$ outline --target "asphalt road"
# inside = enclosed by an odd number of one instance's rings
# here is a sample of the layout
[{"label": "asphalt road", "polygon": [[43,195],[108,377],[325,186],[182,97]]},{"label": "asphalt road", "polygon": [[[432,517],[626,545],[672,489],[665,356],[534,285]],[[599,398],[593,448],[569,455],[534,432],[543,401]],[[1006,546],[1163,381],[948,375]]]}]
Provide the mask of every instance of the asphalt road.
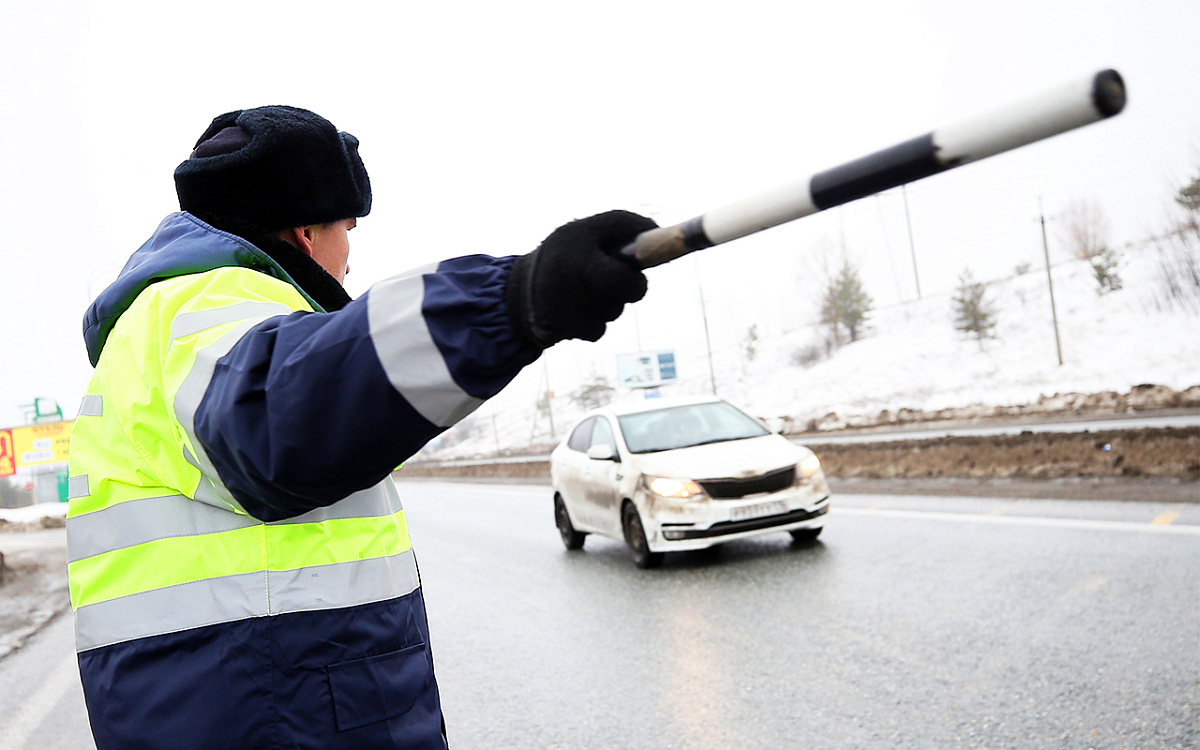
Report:
[{"label": "asphalt road", "polygon": [[[590,536],[583,552],[567,553],[556,538],[547,487],[406,481],[401,486],[421,564],[451,745],[458,750],[510,748],[739,748],[938,748],[1196,748],[1200,738],[1200,505],[852,495],[834,498],[837,507],[819,544],[795,547],[785,533],[729,544],[716,550],[670,556],[660,571],[638,571],[618,543]],[[0,748],[89,748],[77,675],[72,668],[69,617],[61,617],[0,663]]]}]

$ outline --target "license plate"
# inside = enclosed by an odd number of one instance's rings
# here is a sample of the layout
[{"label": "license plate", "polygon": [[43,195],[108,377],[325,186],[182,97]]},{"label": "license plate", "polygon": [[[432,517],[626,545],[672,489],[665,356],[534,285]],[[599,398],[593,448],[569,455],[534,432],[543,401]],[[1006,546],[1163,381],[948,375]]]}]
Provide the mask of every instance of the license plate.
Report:
[{"label": "license plate", "polygon": [[746,506],[731,508],[731,520],[738,521],[751,519],[778,514],[786,512],[786,504],[781,501],[773,501]]}]

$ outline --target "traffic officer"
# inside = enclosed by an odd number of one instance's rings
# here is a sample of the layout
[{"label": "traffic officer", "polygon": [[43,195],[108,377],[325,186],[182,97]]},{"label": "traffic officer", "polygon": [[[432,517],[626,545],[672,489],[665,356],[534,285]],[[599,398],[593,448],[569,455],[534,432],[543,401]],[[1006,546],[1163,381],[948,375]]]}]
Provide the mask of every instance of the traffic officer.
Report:
[{"label": "traffic officer", "polygon": [[215,118],[174,174],[181,211],[167,216],[85,314],[84,337],[94,372],[72,433],[68,526],[70,587],[81,677],[93,733],[99,750],[258,748],[446,748],[446,742],[420,582],[404,512],[390,473],[429,440],[472,412],[555,342],[567,338],[598,339],[623,306],[645,295],[646,277],[615,252],[655,222],[628,212],[611,212],[565,224],[524,257],[459,257],[381,281],[352,301],[343,289],[351,230],[371,209],[371,186],[354,137],[307,109],[272,106],[231,112]]}]

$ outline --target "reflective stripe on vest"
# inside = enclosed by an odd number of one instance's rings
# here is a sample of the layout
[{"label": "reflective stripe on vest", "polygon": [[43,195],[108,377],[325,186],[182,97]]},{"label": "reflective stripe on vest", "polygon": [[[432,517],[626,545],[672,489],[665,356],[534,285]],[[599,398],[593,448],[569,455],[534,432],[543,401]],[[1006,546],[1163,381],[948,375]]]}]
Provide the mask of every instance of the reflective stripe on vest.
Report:
[{"label": "reflective stripe on vest", "polygon": [[484,401],[469,395],[456,384],[424,321],[421,310],[424,299],[423,272],[431,270],[437,266],[429,266],[374,284],[367,298],[370,336],[390,383],[424,418],[436,425],[447,427],[457,423],[480,406]]},{"label": "reflective stripe on vest", "polygon": [[287,520],[268,523],[201,504],[179,495],[122,503],[98,512],[67,519],[71,537],[69,571],[71,602],[76,612],[77,647],[80,651],[127,640],[251,617],[365,604],[406,595],[418,587],[418,575],[404,516],[394,487],[388,478],[375,487],[359,492],[336,504]]},{"label": "reflective stripe on vest", "polygon": [[[194,360],[189,371],[177,389],[174,401],[174,412],[179,424],[185,431],[190,444],[183,446],[185,460],[199,470],[202,476],[201,481],[220,501],[219,505],[240,509],[240,505],[219,480],[217,471],[208,458],[195,434],[195,414],[211,381],[217,364],[249,330],[270,317],[293,312],[280,304],[273,313],[263,306],[244,303],[221,310],[211,310],[179,317],[175,322],[191,316],[190,326],[181,326],[184,336],[206,334],[211,340],[215,331],[219,337],[196,351]],[[198,501],[209,502],[208,492],[197,494]],[[192,329],[203,323],[210,323],[202,328]],[[247,318],[240,314],[253,314]]]},{"label": "reflective stripe on vest", "polygon": [[250,328],[273,316],[311,310],[306,301],[288,284],[244,268],[226,268],[160,282],[147,289],[122,316],[110,335],[72,434],[70,506],[67,518],[70,594],[76,617],[77,648],[81,651],[139,638],[252,617],[365,604],[403,596],[417,589],[418,579],[404,513],[391,479],[328,506],[288,520],[264,523],[247,515],[224,487],[195,436],[192,421],[217,363]]},{"label": "reflective stripe on vest", "polygon": [[419,583],[412,550],[398,555],[333,565],[300,568],[296,570],[259,572],[196,581],[110,600],[80,608],[75,614],[76,647],[82,651],[140,638],[244,619],[282,613],[346,607],[391,599],[416,590]]}]

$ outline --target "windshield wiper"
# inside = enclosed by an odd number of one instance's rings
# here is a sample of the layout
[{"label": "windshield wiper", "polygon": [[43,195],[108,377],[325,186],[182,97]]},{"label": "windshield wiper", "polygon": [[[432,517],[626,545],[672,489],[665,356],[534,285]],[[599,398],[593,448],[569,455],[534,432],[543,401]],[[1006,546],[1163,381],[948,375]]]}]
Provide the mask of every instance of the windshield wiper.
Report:
[{"label": "windshield wiper", "polygon": [[741,436],[729,437],[720,437],[707,440],[682,446],[680,448],[694,447],[722,442],[730,442],[760,436],[748,435],[750,436],[745,435]]}]

